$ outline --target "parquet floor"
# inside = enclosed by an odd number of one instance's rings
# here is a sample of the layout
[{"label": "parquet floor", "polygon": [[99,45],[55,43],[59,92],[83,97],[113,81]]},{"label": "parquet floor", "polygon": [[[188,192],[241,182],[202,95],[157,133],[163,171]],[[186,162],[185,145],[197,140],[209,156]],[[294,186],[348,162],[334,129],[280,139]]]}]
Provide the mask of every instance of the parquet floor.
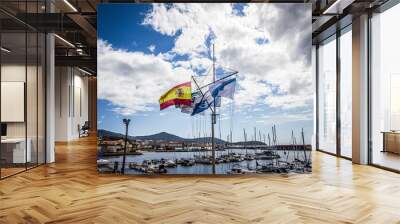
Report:
[{"label": "parquet floor", "polygon": [[96,147],[94,138],[87,139],[67,144],[58,144],[55,164],[40,167],[7,179],[0,181],[0,223],[172,223],[340,223],[400,223],[400,175],[368,166],[352,165],[350,161],[340,159],[318,152],[313,152],[313,173],[283,176],[278,174],[252,177],[141,177],[111,175],[99,175],[96,170]]}]

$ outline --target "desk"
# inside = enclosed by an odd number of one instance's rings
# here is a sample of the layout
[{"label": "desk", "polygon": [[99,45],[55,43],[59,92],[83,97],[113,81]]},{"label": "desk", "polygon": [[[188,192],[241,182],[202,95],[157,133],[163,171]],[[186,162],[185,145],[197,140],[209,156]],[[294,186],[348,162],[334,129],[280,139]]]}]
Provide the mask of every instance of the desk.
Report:
[{"label": "desk", "polygon": [[22,163],[31,162],[31,139],[27,138],[27,143],[26,152],[25,149],[25,138],[4,138],[6,139],[1,139],[1,150],[2,150],[1,154],[2,158],[6,160],[6,163],[12,163],[17,164]]},{"label": "desk", "polygon": [[398,154],[400,154],[400,132],[396,132],[386,131],[387,132],[382,132],[383,134],[383,152],[390,152]]}]

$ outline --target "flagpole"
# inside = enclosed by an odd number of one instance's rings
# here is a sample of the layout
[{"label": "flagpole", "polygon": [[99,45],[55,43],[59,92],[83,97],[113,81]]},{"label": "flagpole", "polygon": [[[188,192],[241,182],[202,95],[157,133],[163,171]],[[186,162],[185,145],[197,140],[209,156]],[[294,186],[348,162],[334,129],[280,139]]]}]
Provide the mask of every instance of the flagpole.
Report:
[{"label": "flagpole", "polygon": [[[214,175],[216,173],[215,166],[215,141],[214,126],[216,122],[216,105],[215,98],[214,96],[213,101],[214,101],[213,106],[211,121],[212,133],[212,171]],[[213,62],[213,81],[214,83],[216,78],[215,69],[215,54],[214,43],[213,46],[212,58]]]}]

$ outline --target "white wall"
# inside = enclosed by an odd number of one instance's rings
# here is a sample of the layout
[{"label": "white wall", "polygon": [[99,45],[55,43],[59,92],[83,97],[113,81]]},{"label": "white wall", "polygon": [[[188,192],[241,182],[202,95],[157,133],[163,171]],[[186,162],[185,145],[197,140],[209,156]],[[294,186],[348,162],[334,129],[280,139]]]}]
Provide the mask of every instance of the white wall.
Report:
[{"label": "white wall", "polygon": [[85,121],[88,121],[88,78],[81,72],[75,68],[69,67],[56,67],[55,98],[55,141],[70,141],[79,138],[78,125],[82,126]]},{"label": "white wall", "polygon": [[[45,134],[44,97],[44,75],[40,66],[38,67],[30,65],[20,64],[14,63],[16,64],[3,64],[1,67],[1,82],[22,82],[26,84],[26,107],[24,102],[22,102],[23,106],[17,109],[21,111],[6,111],[9,110],[14,110],[9,107],[2,107],[1,109],[3,113],[22,113],[24,117],[26,111],[26,121],[25,117],[19,122],[5,122],[7,125],[7,138],[25,138],[25,134],[28,138],[32,154],[32,162],[36,162],[37,158],[39,163],[45,163],[44,158],[45,142],[44,138]],[[7,95],[2,95],[2,98],[8,98]],[[21,94],[24,94],[24,90],[20,90]],[[3,89],[2,92],[4,94]]]},{"label": "white wall", "polygon": [[68,108],[69,107],[68,102],[69,98],[68,94],[68,90],[70,82],[69,80],[68,71],[69,71],[67,67],[56,67],[55,70],[55,114],[54,112],[55,118],[55,141],[63,141],[67,140],[68,132]]}]

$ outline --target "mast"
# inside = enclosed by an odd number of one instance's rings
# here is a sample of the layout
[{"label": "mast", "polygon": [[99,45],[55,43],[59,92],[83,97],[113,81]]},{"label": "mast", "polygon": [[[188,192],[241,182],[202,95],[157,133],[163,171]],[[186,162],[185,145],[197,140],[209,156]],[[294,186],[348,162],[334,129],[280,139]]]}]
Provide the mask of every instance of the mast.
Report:
[{"label": "mast", "polygon": [[[219,124],[218,122],[219,126],[219,139],[222,140],[222,136],[221,125],[221,118],[220,115],[218,121],[219,119]],[[217,144],[220,146],[221,143]]]},{"label": "mast", "polygon": [[[230,136],[229,140],[230,144],[230,146],[232,146],[232,129],[230,129],[230,135],[228,136]],[[229,147],[228,152],[230,149],[230,154],[232,152],[232,148],[233,147]]]},{"label": "mast", "polygon": [[[215,97],[213,100],[213,109],[211,118],[212,138],[212,171],[214,175],[215,173],[215,141],[214,126],[216,122],[216,112]],[[215,82],[216,75],[215,72],[215,48],[213,43],[212,55],[213,65],[213,82]]]},{"label": "mast", "polygon": [[246,156],[248,154],[247,151],[247,146],[246,148],[247,141],[245,128],[243,128],[244,136],[244,147],[246,152]]},{"label": "mast", "polygon": [[303,127],[301,133],[302,137],[303,149],[304,155],[304,159],[305,163],[308,163],[307,155],[306,150],[305,142],[304,138],[304,134]]},{"label": "mast", "polygon": [[270,134],[268,132],[268,145],[270,148],[271,144]]},{"label": "mast", "polygon": [[231,145],[233,141],[232,138],[232,129],[230,129],[230,141]]},{"label": "mast", "polygon": [[276,137],[276,131],[275,126],[274,124],[272,128],[273,136],[273,143],[276,147],[277,142]]},{"label": "mast", "polygon": [[297,140],[295,135],[294,134],[293,130],[292,129],[293,141],[293,146],[294,144],[293,150],[295,150],[293,154],[296,156],[294,157],[298,159],[298,157],[297,144]]}]

